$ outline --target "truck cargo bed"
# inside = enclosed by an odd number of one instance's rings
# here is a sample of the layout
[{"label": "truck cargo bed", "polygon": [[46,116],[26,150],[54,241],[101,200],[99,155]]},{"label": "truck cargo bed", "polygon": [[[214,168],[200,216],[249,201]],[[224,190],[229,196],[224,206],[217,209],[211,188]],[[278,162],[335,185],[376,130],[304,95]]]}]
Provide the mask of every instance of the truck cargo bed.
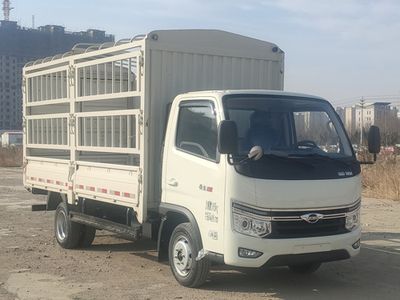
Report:
[{"label": "truck cargo bed", "polygon": [[134,210],[139,224],[147,220],[148,209],[156,209],[161,199],[161,151],[167,115],[167,107],[178,94],[198,90],[223,89],[270,89],[281,90],[283,86],[283,52],[274,44],[218,30],[166,30],[155,31],[110,45],[77,45],[69,53],[28,63],[23,69],[24,83],[23,87],[24,105],[24,183],[26,187],[45,190],[65,194],[71,206],[81,198],[85,198],[129,207]]}]

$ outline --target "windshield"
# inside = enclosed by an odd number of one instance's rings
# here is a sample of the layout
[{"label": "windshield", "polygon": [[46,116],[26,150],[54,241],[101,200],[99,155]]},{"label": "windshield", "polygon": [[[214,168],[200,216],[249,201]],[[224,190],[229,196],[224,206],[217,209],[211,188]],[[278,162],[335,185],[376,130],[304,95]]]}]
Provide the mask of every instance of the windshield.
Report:
[{"label": "windshield", "polygon": [[[235,162],[244,162],[235,165],[236,171],[245,176],[266,179],[293,180],[328,179],[334,179],[354,176],[360,173],[360,167],[353,153],[341,122],[332,107],[327,101],[303,97],[276,96],[268,95],[231,95],[223,97],[224,110],[226,119],[235,121],[238,131],[238,153],[232,157]],[[258,160],[244,160],[253,146],[261,146],[265,154]]]},{"label": "windshield", "polygon": [[226,98],[224,102],[226,118],[235,121],[238,129],[238,135],[239,155],[246,155],[253,146],[261,146],[265,154],[290,155],[320,155],[329,156],[334,158],[349,157],[353,155],[350,145],[336,114],[330,105],[326,102],[313,99],[292,97],[252,96],[235,95]]}]

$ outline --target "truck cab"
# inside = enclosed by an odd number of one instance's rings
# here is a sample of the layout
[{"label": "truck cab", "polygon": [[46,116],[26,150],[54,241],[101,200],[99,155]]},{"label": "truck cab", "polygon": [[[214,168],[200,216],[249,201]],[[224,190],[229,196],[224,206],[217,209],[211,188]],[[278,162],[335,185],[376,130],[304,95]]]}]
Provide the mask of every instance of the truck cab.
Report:
[{"label": "truck cab", "polygon": [[253,267],[288,265],[296,272],[312,272],[323,262],[349,258],[359,253],[361,232],[360,223],[361,184],[360,177],[360,167],[339,117],[329,102],[321,98],[308,95],[266,90],[230,90],[187,93],[176,97],[171,107],[163,151],[161,214],[165,216],[164,222],[168,222],[168,213],[172,211],[185,213],[190,221],[174,228],[177,234],[172,233],[169,242],[169,254],[172,270],[178,281],[186,285],[191,285],[206,266],[199,266],[203,260],[216,260],[232,266]]}]

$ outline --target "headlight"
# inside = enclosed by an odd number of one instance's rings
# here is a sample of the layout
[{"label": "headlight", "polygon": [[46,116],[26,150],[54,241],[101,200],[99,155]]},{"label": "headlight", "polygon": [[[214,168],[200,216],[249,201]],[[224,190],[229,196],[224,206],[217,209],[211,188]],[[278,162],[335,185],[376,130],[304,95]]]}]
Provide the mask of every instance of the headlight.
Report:
[{"label": "headlight", "polygon": [[251,236],[258,237],[264,237],[271,233],[271,222],[262,218],[262,216],[257,216],[245,211],[235,207],[233,209],[233,228],[236,232]]},{"label": "headlight", "polygon": [[349,212],[346,215],[346,223],[345,225],[347,230],[352,231],[358,228],[360,224],[360,209],[359,206],[356,210]]}]

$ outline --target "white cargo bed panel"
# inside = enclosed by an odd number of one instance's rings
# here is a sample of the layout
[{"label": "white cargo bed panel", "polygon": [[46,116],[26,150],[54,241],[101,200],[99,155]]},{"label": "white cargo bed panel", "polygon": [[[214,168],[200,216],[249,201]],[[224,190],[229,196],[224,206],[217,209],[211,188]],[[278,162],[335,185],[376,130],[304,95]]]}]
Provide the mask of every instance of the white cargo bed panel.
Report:
[{"label": "white cargo bed panel", "polygon": [[140,179],[140,175],[139,168],[127,168],[123,169],[113,166],[105,167],[100,165],[96,166],[90,163],[78,162],[77,169],[75,175],[75,183],[74,190],[77,196],[100,200],[121,205],[126,205],[132,207],[137,207],[139,203],[140,192],[140,187],[139,183]]},{"label": "white cargo bed panel", "polygon": [[28,156],[24,172],[25,186],[53,191],[57,192],[68,193],[68,191],[72,190],[72,185],[69,177],[68,179],[69,171],[69,161],[47,159],[43,158],[29,158]]}]

